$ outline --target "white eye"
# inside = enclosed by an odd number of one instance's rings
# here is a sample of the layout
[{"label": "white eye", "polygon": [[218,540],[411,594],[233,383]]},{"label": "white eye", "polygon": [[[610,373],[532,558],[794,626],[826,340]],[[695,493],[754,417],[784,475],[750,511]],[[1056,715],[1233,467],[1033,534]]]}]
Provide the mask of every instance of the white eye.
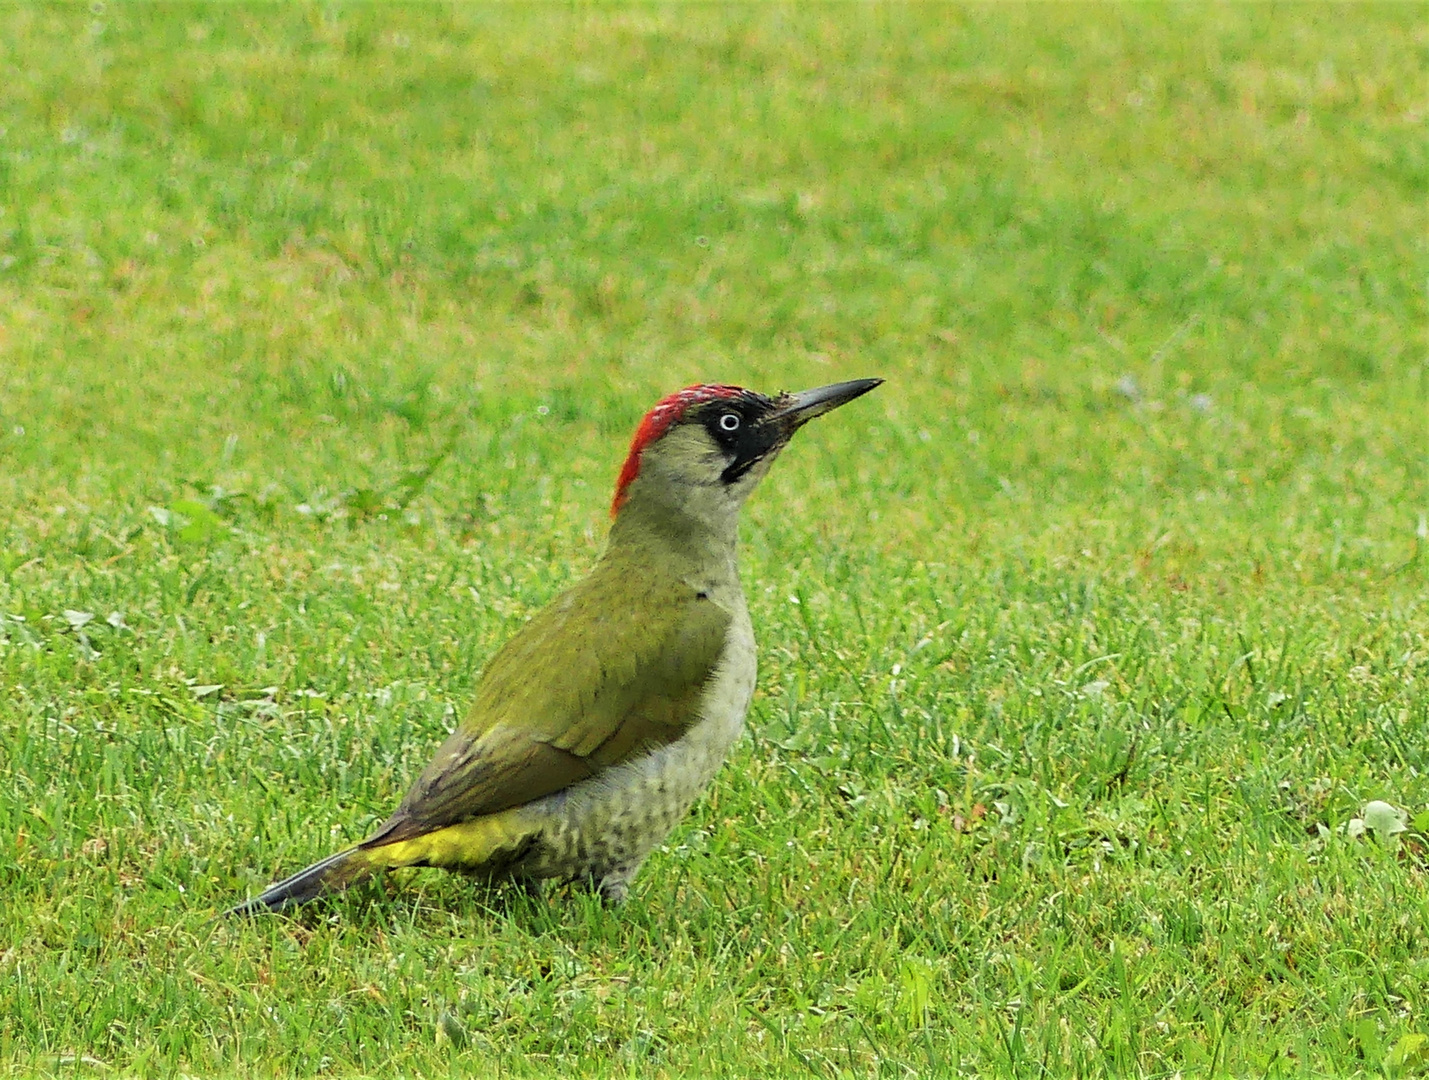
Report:
[{"label": "white eye", "polygon": [[727,413],[722,415],[719,421],[719,425],[722,430],[728,432],[733,432],[739,428],[741,421],[739,415],[732,413]]}]

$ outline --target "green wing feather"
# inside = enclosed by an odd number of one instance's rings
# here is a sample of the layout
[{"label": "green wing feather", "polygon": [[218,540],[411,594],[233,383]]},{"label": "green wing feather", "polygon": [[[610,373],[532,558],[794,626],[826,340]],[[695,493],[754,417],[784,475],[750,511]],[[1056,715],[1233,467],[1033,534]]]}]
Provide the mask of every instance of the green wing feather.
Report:
[{"label": "green wing feather", "polygon": [[392,817],[362,847],[392,843],[538,799],[649,749],[675,742],[694,720],[698,698],[719,663],[732,615],[685,582],[656,574],[637,578],[619,566],[603,562],[583,581],[533,617],[488,663],[469,714],[442,746]]}]

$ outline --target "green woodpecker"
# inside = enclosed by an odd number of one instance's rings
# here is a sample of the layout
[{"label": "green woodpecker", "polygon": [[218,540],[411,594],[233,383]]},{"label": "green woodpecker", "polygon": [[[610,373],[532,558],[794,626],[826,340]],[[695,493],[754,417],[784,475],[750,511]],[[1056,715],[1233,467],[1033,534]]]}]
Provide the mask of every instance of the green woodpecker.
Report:
[{"label": "green woodpecker", "polygon": [[774,398],[723,384],[693,386],[662,399],[641,421],[616,485],[608,544],[591,573],[528,621],[488,663],[471,708],[388,820],[371,837],[274,885],[230,913],[285,909],[392,868],[430,865],[496,879],[588,881],[607,901],[619,903],[649,852],[667,836],[715,774],[741,732],[756,678],[755,641],[736,565],[737,512],[799,426],[875,388],[882,380],[865,378]]}]

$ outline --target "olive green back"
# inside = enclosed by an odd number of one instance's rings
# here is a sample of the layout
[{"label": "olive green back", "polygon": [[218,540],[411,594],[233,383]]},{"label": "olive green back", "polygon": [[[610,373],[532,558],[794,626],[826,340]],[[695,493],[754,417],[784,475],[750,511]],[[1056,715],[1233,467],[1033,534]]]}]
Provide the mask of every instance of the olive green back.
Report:
[{"label": "olive green back", "polygon": [[732,615],[680,579],[658,573],[634,574],[625,564],[603,559],[591,575],[535,615],[489,662],[468,715],[441,747],[394,815],[364,846],[391,843],[543,797],[642,752],[676,741],[696,719],[699,696],[719,663]]}]

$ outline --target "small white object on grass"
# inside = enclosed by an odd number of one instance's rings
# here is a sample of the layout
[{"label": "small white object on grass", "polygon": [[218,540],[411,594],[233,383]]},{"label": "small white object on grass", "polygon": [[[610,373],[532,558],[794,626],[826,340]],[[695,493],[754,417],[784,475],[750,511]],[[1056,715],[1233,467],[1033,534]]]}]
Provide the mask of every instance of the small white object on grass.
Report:
[{"label": "small white object on grass", "polygon": [[1408,831],[1404,812],[1384,801],[1375,800],[1366,804],[1359,817],[1352,819],[1347,823],[1346,832],[1351,837],[1363,836],[1366,831],[1371,832],[1379,843],[1388,845],[1397,834]]}]

